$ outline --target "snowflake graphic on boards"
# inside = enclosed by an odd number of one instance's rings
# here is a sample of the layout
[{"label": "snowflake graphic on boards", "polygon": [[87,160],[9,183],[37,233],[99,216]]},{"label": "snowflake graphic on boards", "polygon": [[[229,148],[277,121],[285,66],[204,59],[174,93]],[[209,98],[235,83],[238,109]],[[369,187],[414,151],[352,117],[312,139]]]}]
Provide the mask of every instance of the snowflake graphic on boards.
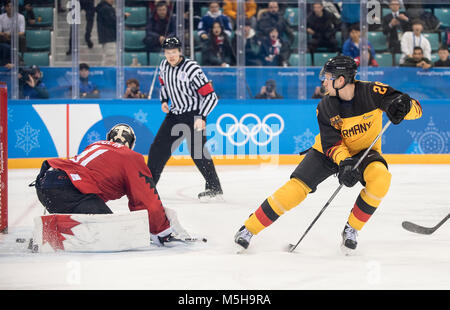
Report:
[{"label": "snowflake graphic on boards", "polygon": [[16,144],[15,147],[23,150],[26,154],[27,155],[30,153],[33,148],[38,148],[40,147],[38,138],[40,130],[36,129],[34,129],[30,126],[28,122],[27,122],[23,128],[15,131],[17,138]]},{"label": "snowflake graphic on boards", "polygon": [[100,134],[96,131],[92,131],[87,134],[87,140],[88,144],[91,144],[100,140],[101,140]]},{"label": "snowflake graphic on boards", "polygon": [[314,144],[315,140],[315,135],[311,132],[309,128],[307,128],[305,132],[303,134],[296,136],[293,137],[295,142],[295,148],[294,153],[297,154],[308,149],[309,148]]},{"label": "snowflake graphic on boards", "polygon": [[148,122],[147,117],[148,113],[143,112],[142,109],[138,109],[140,110],[136,113],[134,113],[134,119],[139,122],[143,124]]},{"label": "snowflake graphic on boards", "polygon": [[434,124],[433,120],[431,116],[426,128],[420,132],[408,130],[408,132],[414,140],[414,146],[411,153],[420,154],[437,154],[448,153],[448,141],[450,137],[450,132],[443,131],[436,127],[435,122]]}]

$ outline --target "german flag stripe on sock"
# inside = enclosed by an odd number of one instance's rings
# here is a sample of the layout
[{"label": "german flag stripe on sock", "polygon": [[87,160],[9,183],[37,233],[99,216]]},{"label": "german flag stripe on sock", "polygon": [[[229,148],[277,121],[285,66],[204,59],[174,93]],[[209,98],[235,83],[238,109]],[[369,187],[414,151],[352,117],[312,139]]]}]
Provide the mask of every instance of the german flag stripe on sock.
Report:
[{"label": "german flag stripe on sock", "polygon": [[270,225],[279,218],[279,217],[271,207],[267,200],[267,198],[256,211],[255,215],[260,222],[266,227]]},{"label": "german flag stripe on sock", "polygon": [[364,201],[361,197],[360,195],[359,195],[352,211],[353,215],[359,220],[363,222],[367,222],[376,209],[376,207],[371,206]]}]

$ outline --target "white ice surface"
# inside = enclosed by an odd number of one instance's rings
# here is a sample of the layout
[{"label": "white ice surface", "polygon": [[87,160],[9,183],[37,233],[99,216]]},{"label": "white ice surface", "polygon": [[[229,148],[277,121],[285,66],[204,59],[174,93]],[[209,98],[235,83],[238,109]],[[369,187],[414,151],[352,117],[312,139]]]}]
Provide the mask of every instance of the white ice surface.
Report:
[{"label": "white ice surface", "polygon": [[[403,230],[401,221],[408,220],[426,226],[433,226],[450,211],[450,165],[392,165],[390,169],[393,175],[390,191],[378,209],[360,233],[357,252],[352,256],[344,256],[340,250],[340,234],[361,187],[343,188],[293,254],[286,252],[287,244],[296,242],[338,186],[337,179],[331,176],[300,205],[282,216],[272,225],[253,238],[249,250],[243,254],[237,254],[233,236],[246,219],[264,199],[287,181],[295,166],[217,166],[223,187],[225,201],[208,204],[199,203],[195,198],[204,185],[202,177],[195,167],[167,167],[163,173],[158,188],[163,204],[177,211],[180,223],[192,234],[208,237],[208,242],[170,248],[158,248],[151,246],[148,250],[116,253],[67,253],[37,254],[28,252],[25,244],[16,244],[16,238],[31,238],[33,218],[44,213],[32,188],[28,187],[38,170],[9,170],[9,235],[0,235],[0,289],[250,289],[450,289],[450,221],[430,236],[420,235]],[[108,203],[114,212],[128,212],[126,198]]]}]

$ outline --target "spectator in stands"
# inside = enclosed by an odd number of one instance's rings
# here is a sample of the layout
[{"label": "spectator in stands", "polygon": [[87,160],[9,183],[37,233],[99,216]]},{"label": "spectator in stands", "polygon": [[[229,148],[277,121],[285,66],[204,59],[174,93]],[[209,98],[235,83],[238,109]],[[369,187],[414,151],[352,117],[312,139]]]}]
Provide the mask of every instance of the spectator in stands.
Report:
[{"label": "spectator in stands", "polygon": [[234,66],[236,62],[235,54],[229,37],[224,31],[220,22],[216,21],[213,25],[208,36],[208,40],[203,47],[202,54],[202,64],[206,66],[220,66],[225,67]]},{"label": "spectator in stands", "polygon": [[115,9],[113,6],[115,0],[103,0],[96,6],[97,20],[97,28],[99,44],[102,46],[103,54],[102,66],[109,65],[115,65],[116,61],[116,16]]},{"label": "spectator in stands", "polygon": [[80,89],[80,98],[100,98],[100,93],[96,85],[90,81],[89,80],[89,72],[90,68],[88,64],[82,62],[79,66]]},{"label": "spectator in stands", "polygon": [[[12,4],[10,0],[7,0],[5,4],[5,10],[6,12],[0,15],[0,43],[5,43],[11,46],[11,40],[12,18]],[[26,48],[25,33],[25,19],[22,14],[18,13],[18,25],[19,47],[19,51],[24,52]]]},{"label": "spectator in stands", "polygon": [[414,20],[412,23],[412,31],[408,31],[403,34],[401,41],[401,48],[402,56],[400,60],[400,64],[404,62],[406,58],[412,58],[414,49],[416,47],[421,47],[423,51],[425,59],[431,59],[431,46],[428,40],[422,33],[423,29],[423,25],[422,21],[418,20]]},{"label": "spectator in stands", "polygon": [[[381,0],[380,3],[384,6],[389,6],[391,4],[391,0]],[[404,10],[405,8],[403,1],[404,0],[397,0],[398,4],[399,2],[400,9]]]},{"label": "spectator in stands", "polygon": [[221,25],[225,33],[231,38],[232,32],[232,26],[230,20],[227,16],[223,15],[220,9],[220,5],[218,1],[211,1],[209,5],[209,9],[205,16],[204,15],[198,25],[198,34],[201,40],[205,42],[209,39],[208,34],[209,34],[214,22],[218,21]]},{"label": "spectator in stands", "polygon": [[33,0],[26,0],[24,1],[23,10],[21,11],[19,6],[19,12],[20,12],[24,15],[26,22],[26,26],[33,26],[36,22],[36,20],[32,5]]},{"label": "spectator in stands", "polygon": [[[345,42],[343,46],[342,54],[346,56],[349,56],[355,59],[360,56],[360,32],[359,25],[353,25],[350,31],[349,35],[350,37]],[[372,58],[376,57],[375,56],[375,51],[373,47],[369,41],[368,43],[369,51]]]},{"label": "spectator in stands", "polygon": [[[341,23],[342,39],[344,42],[348,39],[350,30],[354,25],[359,25],[360,21],[360,0],[346,0],[342,2],[341,15]],[[341,2],[336,0],[335,0],[335,2]]]},{"label": "spectator in stands", "polygon": [[244,28],[246,40],[245,43],[245,58],[246,66],[262,66],[262,62],[260,58],[261,42],[257,37],[254,29],[253,29],[249,20],[247,20]]},{"label": "spectator in stands", "polygon": [[11,68],[11,48],[9,44],[4,43],[0,43],[0,67],[5,67],[9,69]]},{"label": "spectator in stands", "polygon": [[282,66],[287,67],[290,54],[290,49],[289,44],[285,39],[280,38],[278,30],[274,26],[270,31],[268,35],[262,40],[261,49],[261,57],[264,66]]},{"label": "spectator in stands", "polygon": [[418,46],[414,47],[414,48],[412,57],[407,57],[404,62],[404,63],[399,66],[406,67],[419,67],[425,69],[432,67],[432,63],[431,60],[425,57],[422,48]]},{"label": "spectator in stands", "polygon": [[266,38],[270,31],[274,28],[276,28],[278,32],[280,37],[286,36],[288,39],[290,44],[292,44],[294,40],[294,35],[292,30],[288,22],[284,17],[279,10],[278,2],[272,1],[268,3],[268,10],[262,14],[257,22],[257,34],[260,39]]},{"label": "spectator in stands", "polygon": [[175,15],[170,16],[167,3],[164,1],[159,1],[156,5],[155,12],[148,20],[146,27],[146,35],[143,41],[146,46],[147,51],[152,52],[160,52],[162,43],[166,37],[174,36],[176,32],[176,20]]},{"label": "spectator in stands", "polygon": [[275,80],[271,79],[267,80],[266,82],[264,87],[263,85],[259,93],[255,96],[255,99],[283,99],[283,95],[282,97],[276,90],[276,84]]},{"label": "spectator in stands", "polygon": [[[96,9],[95,11],[94,0],[79,0],[80,2],[80,9],[85,11],[86,20],[85,35],[84,34],[85,41],[88,47],[89,48],[93,48],[93,43],[91,40],[91,35],[93,27],[94,20]],[[72,27],[70,27],[69,46],[68,50],[65,55],[69,55],[71,54],[72,32]]]},{"label": "spectator in stands", "polygon": [[124,95],[123,98],[130,99],[142,99],[146,98],[146,95],[140,91],[140,84],[138,80],[134,78],[131,78],[126,81],[126,87],[127,87]]},{"label": "spectator in stands", "polygon": [[[256,21],[257,5],[254,0],[247,0],[244,5],[245,5],[245,14],[246,22],[248,19],[251,23],[252,27],[256,27]],[[230,17],[231,21],[235,23],[236,25],[237,9],[237,1],[235,0],[224,0],[224,4],[223,9],[226,16]]]},{"label": "spectator in stands", "polygon": [[391,0],[389,6],[392,12],[383,17],[382,22],[383,28],[382,26],[383,32],[387,37],[388,44],[389,50],[393,53],[401,53],[401,47],[398,33],[404,33],[402,32],[410,31],[411,27],[410,21],[408,17],[404,12],[400,12],[400,4],[399,0]]},{"label": "spectator in stands", "polygon": [[310,52],[314,53],[318,47],[323,47],[327,48],[331,52],[338,52],[338,43],[335,36],[337,22],[333,14],[325,11],[321,1],[320,1],[313,4],[313,11],[309,15],[307,19],[307,31],[311,36],[308,46]]},{"label": "spectator in stands", "polygon": [[[156,7],[159,2],[164,2],[167,4],[168,8],[168,15],[172,15],[172,12],[174,12],[174,7],[173,2],[172,2],[169,0],[160,0],[150,1],[146,0],[141,2],[148,2],[148,8],[150,9],[149,13],[151,13],[148,15],[154,15],[152,14],[156,13]],[[135,6],[136,4],[134,5],[126,5],[129,6]],[[195,7],[195,2],[194,5]]]},{"label": "spectator in stands", "polygon": [[450,62],[448,46],[444,45],[443,45],[438,49],[439,60],[434,63],[434,67],[450,67]]},{"label": "spectator in stands", "polygon": [[19,99],[49,99],[49,94],[45,85],[42,81],[42,74],[38,66],[34,65],[29,68],[19,70],[18,76],[19,82]]}]

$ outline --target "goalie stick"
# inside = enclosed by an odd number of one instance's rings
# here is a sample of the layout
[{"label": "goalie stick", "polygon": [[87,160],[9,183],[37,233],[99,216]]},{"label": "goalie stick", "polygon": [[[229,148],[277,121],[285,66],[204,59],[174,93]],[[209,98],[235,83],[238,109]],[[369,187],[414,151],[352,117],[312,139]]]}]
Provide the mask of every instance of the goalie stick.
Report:
[{"label": "goalie stick", "polygon": [[438,224],[433,227],[426,227],[407,221],[402,222],[402,227],[406,230],[416,233],[420,234],[429,235],[433,233],[441,226],[450,218],[450,214],[449,214],[441,220]]},{"label": "goalie stick", "polygon": [[[288,247],[288,252],[293,252],[303,239],[321,215],[330,204],[342,188],[344,184],[340,184],[339,186],[328,200],[317,216],[315,218],[298,241],[296,244],[289,244]],[[375,144],[381,137],[387,129],[391,123],[391,121],[388,121],[384,126],[382,130],[363,154],[353,168],[354,169],[356,169],[361,163],[363,159],[364,159]]]},{"label": "goalie stick", "polygon": [[[176,242],[187,243],[202,242],[206,243],[208,238],[204,237],[184,237],[180,238],[172,237],[169,242]],[[21,244],[29,242],[28,243],[27,249],[32,251],[33,253],[37,253],[38,251],[37,245],[33,245],[33,238],[17,238],[15,243],[19,243]],[[150,240],[150,244],[153,244],[152,240],[151,242]]]}]

